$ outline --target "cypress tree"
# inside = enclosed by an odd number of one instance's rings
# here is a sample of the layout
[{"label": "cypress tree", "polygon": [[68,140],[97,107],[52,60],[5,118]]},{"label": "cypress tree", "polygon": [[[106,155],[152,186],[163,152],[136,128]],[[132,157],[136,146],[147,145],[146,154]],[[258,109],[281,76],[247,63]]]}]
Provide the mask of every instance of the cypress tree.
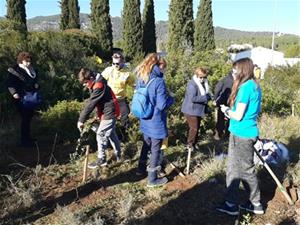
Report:
[{"label": "cypress tree", "polygon": [[169,16],[168,39],[168,44],[167,46],[168,52],[176,52],[179,50],[183,50],[187,47],[193,47],[194,24],[193,19],[193,0],[171,0],[169,8]]},{"label": "cypress tree", "polygon": [[212,50],[215,49],[214,30],[212,17],[213,17],[212,13],[212,9],[211,4],[212,6],[212,1],[210,0],[201,0],[201,2],[198,9],[196,21],[195,19],[195,37],[194,35],[195,43],[195,50],[198,51]]},{"label": "cypress tree", "polygon": [[91,20],[92,30],[93,32],[96,36],[99,42],[101,51],[99,52],[106,58],[108,58],[111,54],[112,52],[113,42],[112,27],[111,20],[109,12],[109,0],[92,0],[91,3],[91,17],[90,15]]},{"label": "cypress tree", "polygon": [[122,12],[123,24],[123,39],[124,43],[123,47],[125,54],[128,59],[132,59],[137,56],[139,56],[144,53],[143,52],[143,39],[142,24],[140,10],[140,0],[124,0],[123,13]]},{"label": "cypress tree", "polygon": [[80,17],[79,13],[80,9],[78,4],[78,0],[69,0],[69,5],[68,3],[69,11],[69,19],[68,28],[71,29],[80,29]]},{"label": "cypress tree", "polygon": [[21,31],[26,33],[27,32],[26,15],[26,11],[25,7],[26,1],[24,0],[7,0],[7,19],[12,21],[16,23],[18,25],[18,29]]},{"label": "cypress tree", "polygon": [[60,29],[63,30],[68,29],[69,19],[69,9],[68,2],[70,1],[66,0],[61,0],[60,3],[61,10],[60,23]]},{"label": "cypress tree", "polygon": [[145,0],[145,3],[143,13],[143,21],[142,19],[143,27],[143,49],[146,55],[147,54],[152,52],[156,52],[156,42],[155,23],[154,8],[154,4],[153,0]]}]

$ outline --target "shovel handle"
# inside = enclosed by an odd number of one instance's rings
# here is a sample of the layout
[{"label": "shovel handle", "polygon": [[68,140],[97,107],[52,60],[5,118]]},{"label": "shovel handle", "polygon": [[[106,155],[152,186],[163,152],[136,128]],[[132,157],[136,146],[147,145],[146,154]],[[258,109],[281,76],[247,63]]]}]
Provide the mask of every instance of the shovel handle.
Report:
[{"label": "shovel handle", "polygon": [[188,148],[188,152],[187,163],[187,168],[186,171],[187,169],[187,174],[189,174],[190,167],[191,153],[191,148]]},{"label": "shovel handle", "polygon": [[85,158],[84,163],[83,174],[83,178],[82,182],[84,183],[86,182],[87,172],[88,158],[90,147],[88,144],[86,147]]}]

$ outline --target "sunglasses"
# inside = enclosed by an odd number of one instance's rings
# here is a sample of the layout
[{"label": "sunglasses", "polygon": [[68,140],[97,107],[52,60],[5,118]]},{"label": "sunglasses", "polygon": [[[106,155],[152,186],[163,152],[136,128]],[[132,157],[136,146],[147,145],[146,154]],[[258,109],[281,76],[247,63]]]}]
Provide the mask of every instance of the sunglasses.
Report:
[{"label": "sunglasses", "polygon": [[112,63],[112,65],[118,65],[119,67],[120,63]]}]

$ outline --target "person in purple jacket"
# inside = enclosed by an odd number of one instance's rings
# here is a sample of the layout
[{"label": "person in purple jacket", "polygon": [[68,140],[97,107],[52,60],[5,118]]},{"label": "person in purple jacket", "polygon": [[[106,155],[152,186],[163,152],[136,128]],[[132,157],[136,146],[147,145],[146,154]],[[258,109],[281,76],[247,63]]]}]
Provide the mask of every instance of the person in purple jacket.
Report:
[{"label": "person in purple jacket", "polygon": [[[160,162],[161,146],[164,138],[168,137],[167,120],[167,109],[174,103],[174,99],[168,93],[166,85],[161,71],[158,65],[160,59],[159,55],[155,53],[150,53],[137,68],[137,82],[136,89],[142,86],[146,86],[150,80],[155,79],[149,84],[148,88],[149,98],[154,107],[153,115],[149,118],[145,119],[140,119],[140,129],[143,135],[143,143],[138,166],[137,175],[144,175],[148,170],[148,187],[160,186],[168,182],[167,177],[158,178],[158,173],[160,170]],[[147,169],[147,160],[148,152],[151,152],[149,167]]]},{"label": "person in purple jacket", "polygon": [[187,148],[193,150],[194,150],[198,139],[198,134],[201,120],[205,115],[208,110],[208,101],[212,99],[209,93],[209,87],[207,79],[207,75],[208,71],[203,68],[197,68],[194,72],[192,79],[188,82],[187,86],[184,100],[181,109],[182,112],[186,118],[189,127],[188,129]]}]

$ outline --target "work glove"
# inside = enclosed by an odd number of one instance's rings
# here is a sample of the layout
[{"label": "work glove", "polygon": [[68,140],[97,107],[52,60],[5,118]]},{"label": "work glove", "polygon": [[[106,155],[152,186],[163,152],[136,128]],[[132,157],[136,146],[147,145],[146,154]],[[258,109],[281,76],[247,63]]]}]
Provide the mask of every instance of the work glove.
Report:
[{"label": "work glove", "polygon": [[84,124],[82,122],[78,121],[77,124],[77,128],[78,128],[80,132],[82,132]]},{"label": "work glove", "polygon": [[222,104],[223,105],[220,105],[221,110],[227,118],[230,118],[229,114],[228,116],[228,111],[231,109],[229,107]]}]

